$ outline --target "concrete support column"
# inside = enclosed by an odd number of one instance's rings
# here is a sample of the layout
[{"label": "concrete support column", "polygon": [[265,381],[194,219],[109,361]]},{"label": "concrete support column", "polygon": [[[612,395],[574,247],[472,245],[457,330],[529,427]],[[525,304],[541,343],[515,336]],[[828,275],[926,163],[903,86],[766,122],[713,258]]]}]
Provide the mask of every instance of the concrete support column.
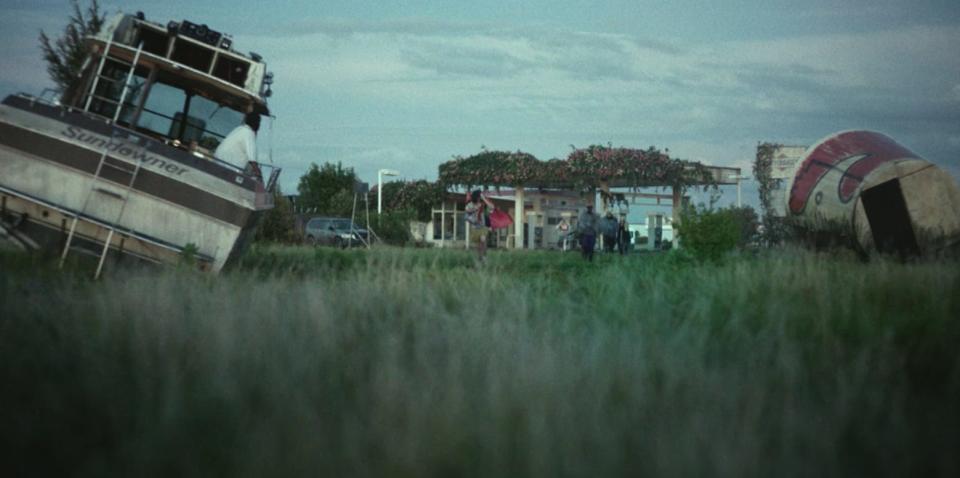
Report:
[{"label": "concrete support column", "polygon": [[440,247],[443,248],[445,247],[445,201],[442,201],[441,204],[440,228]]},{"label": "concrete support column", "polygon": [[528,239],[529,245],[528,249],[537,249],[537,245],[535,241],[536,237],[535,233],[540,214],[534,211],[532,211],[527,213],[527,228],[526,232]]},{"label": "concrete support column", "polygon": [[[600,195],[602,196],[609,197],[610,193],[610,189],[608,181],[601,181],[600,184],[600,191],[604,194]],[[596,207],[595,210],[601,213],[600,216],[604,215],[609,209],[609,204],[604,202],[601,196],[601,201],[600,207]]]},{"label": "concrete support column", "polygon": [[679,224],[679,220],[682,206],[682,189],[677,186],[672,186],[672,218],[674,225]]},{"label": "concrete support column", "polygon": [[514,246],[515,249],[523,249],[524,240],[524,222],[525,218],[524,207],[524,190],[523,186],[516,186],[515,190],[514,221],[514,228],[515,232],[514,237],[515,241]]}]

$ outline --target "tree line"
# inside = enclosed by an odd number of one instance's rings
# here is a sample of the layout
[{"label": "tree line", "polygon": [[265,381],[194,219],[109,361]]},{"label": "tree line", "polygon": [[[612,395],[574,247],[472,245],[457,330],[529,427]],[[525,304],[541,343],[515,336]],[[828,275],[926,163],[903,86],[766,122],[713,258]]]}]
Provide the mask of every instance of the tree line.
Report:
[{"label": "tree line", "polygon": [[302,240],[298,225],[310,217],[321,216],[350,218],[355,211],[358,226],[364,227],[368,206],[374,231],[381,240],[388,243],[403,244],[409,240],[408,222],[415,219],[427,220],[435,198],[442,197],[438,193],[441,189],[437,184],[424,181],[405,182],[401,181],[391,181],[383,184],[383,214],[378,215],[375,211],[377,199],[375,190],[365,191],[358,187],[360,183],[353,167],[344,167],[341,162],[334,163],[326,162],[321,165],[313,163],[300,178],[295,199],[284,195],[278,187],[274,194],[275,208],[267,212],[257,232],[257,240],[264,242],[297,243]]}]

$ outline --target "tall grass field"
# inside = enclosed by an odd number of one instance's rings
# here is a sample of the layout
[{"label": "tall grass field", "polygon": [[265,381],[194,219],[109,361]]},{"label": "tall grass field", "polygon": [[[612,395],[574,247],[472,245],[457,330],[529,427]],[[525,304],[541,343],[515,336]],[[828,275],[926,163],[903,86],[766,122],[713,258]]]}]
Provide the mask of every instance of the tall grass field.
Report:
[{"label": "tall grass field", "polygon": [[495,252],[479,267],[467,251],[398,249],[340,250],[274,246],[252,249],[238,266],[216,277],[181,268],[110,270],[104,279],[92,282],[86,269],[57,270],[41,257],[0,254],[0,472],[4,476],[378,476],[391,477],[740,476],[960,476],[960,263],[905,263],[787,250],[729,257],[718,263],[696,263],[679,251],[660,255],[601,256],[589,264],[573,253]]}]

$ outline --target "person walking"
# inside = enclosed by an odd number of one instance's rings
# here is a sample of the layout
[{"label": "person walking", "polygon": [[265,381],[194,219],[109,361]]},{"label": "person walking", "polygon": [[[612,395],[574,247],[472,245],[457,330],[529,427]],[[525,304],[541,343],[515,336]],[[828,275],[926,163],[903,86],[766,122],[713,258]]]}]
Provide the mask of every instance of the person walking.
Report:
[{"label": "person walking", "polygon": [[600,227],[603,238],[603,246],[604,252],[613,252],[617,241],[617,230],[618,224],[616,219],[613,215],[611,211],[607,211],[604,217],[601,221]]},{"label": "person walking", "polygon": [[626,215],[621,214],[617,229],[617,243],[619,252],[621,255],[625,255],[630,242],[630,237],[626,221]]},{"label": "person walking", "polygon": [[558,225],[557,224],[557,229],[561,238],[558,245],[562,245],[562,251],[566,253],[568,243],[568,239],[569,231],[570,227],[566,219],[561,219]]},{"label": "person walking", "polygon": [[592,262],[593,258],[599,219],[597,215],[593,212],[593,204],[588,204],[585,211],[580,216],[578,222],[578,231],[580,238],[580,242],[584,259]]},{"label": "person walking", "polygon": [[465,207],[465,219],[470,225],[469,241],[476,248],[479,262],[483,263],[485,260],[487,241],[487,237],[489,230],[487,219],[487,208],[492,210],[494,206],[492,202],[481,194],[481,190],[475,190],[471,192],[470,198]]}]

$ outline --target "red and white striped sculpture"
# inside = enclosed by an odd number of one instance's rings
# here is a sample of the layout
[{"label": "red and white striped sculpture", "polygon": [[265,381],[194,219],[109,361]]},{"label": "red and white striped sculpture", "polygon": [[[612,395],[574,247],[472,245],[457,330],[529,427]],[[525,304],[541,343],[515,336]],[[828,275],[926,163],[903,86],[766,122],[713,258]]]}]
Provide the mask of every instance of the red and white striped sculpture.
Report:
[{"label": "red and white striped sculpture", "polygon": [[798,163],[788,188],[786,214],[792,223],[806,230],[850,237],[866,253],[882,252],[903,255],[929,254],[957,246],[960,241],[960,190],[950,175],[885,135],[870,131],[846,131],[831,135],[807,149],[804,159]]}]

